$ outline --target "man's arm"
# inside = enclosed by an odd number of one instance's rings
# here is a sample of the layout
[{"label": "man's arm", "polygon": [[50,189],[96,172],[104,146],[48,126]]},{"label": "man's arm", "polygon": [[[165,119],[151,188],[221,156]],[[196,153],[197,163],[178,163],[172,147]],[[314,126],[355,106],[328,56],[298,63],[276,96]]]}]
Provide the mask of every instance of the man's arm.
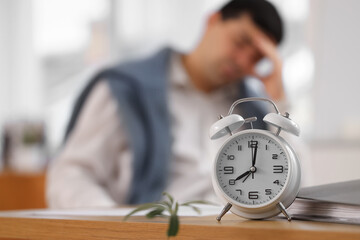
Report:
[{"label": "man's arm", "polygon": [[263,82],[266,91],[270,98],[278,102],[285,101],[285,94],[283,82],[282,77],[282,62],[278,52],[275,44],[270,38],[260,31],[255,31],[253,40],[254,42],[254,46],[257,48],[261,55],[269,59],[272,63],[273,67],[272,71],[269,75],[265,76],[259,76],[256,72],[254,68],[252,71],[252,75],[253,75]]},{"label": "man's arm", "polygon": [[[94,88],[83,108],[79,118],[61,153],[51,165],[48,172],[47,185],[47,198],[49,207],[63,208],[66,207],[85,207],[98,206],[109,207],[117,205],[116,201],[112,198],[107,185],[112,181],[116,181],[117,172],[119,167],[118,159],[122,150],[129,150],[127,144],[119,117],[118,118],[117,104],[112,98],[106,82],[101,80]],[[125,170],[130,174],[130,169]],[[129,161],[131,156],[127,155]]]}]

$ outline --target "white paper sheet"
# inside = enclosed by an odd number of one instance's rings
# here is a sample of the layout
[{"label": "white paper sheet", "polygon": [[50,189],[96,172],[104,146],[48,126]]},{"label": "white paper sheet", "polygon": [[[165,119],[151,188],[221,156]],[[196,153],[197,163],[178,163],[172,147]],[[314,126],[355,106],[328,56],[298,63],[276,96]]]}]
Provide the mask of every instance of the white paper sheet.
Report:
[{"label": "white paper sheet", "polygon": [[[125,216],[136,208],[106,208],[96,209],[92,208],[90,209],[63,209],[59,210],[55,209],[33,210],[25,211],[31,216],[52,216],[56,215],[67,216],[115,216],[113,217],[120,216]],[[223,206],[204,205],[194,205],[200,209],[201,213],[199,214],[189,207],[183,206],[179,207],[178,216],[206,216],[217,215],[222,211]],[[143,216],[149,211],[141,211],[133,215],[135,216]],[[5,214],[9,215],[10,212],[4,213],[0,213],[0,216]],[[12,216],[16,217],[17,213],[18,212],[13,212]],[[21,214],[19,211],[18,214],[24,215],[24,211],[21,211]]]}]

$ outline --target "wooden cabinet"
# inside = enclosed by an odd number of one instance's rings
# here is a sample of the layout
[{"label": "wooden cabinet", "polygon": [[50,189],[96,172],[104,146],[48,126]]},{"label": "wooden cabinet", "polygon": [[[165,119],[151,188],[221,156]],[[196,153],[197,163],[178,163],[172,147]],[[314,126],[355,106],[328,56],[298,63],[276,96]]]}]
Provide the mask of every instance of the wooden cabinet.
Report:
[{"label": "wooden cabinet", "polygon": [[6,172],[2,172],[0,175],[0,210],[6,210],[44,208],[46,207],[45,198],[45,173],[24,173]]}]

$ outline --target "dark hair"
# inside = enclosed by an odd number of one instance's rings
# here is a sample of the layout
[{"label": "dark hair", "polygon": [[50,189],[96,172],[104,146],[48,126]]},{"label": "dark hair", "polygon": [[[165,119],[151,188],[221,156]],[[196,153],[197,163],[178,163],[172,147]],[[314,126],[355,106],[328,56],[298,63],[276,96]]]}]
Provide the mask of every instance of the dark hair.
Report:
[{"label": "dark hair", "polygon": [[249,13],[255,23],[268,35],[274,38],[277,43],[279,44],[283,38],[283,25],[282,21],[278,12],[272,4],[267,1],[263,0],[232,0],[222,7],[219,12],[220,12],[223,20],[232,19],[238,17],[243,13]]}]

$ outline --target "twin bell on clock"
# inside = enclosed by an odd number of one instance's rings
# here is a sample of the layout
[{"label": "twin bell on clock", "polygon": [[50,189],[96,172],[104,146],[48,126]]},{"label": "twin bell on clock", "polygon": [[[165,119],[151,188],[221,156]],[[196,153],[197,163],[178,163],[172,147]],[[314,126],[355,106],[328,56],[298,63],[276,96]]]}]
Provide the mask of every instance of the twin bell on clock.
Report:
[{"label": "twin bell on clock", "polygon": [[[212,180],[215,192],[225,205],[225,206],[217,218],[218,222],[229,210],[235,214],[248,219],[260,219],[269,218],[277,215],[282,212],[290,222],[291,218],[286,209],[293,203],[298,193],[300,184],[301,171],[298,159],[296,153],[290,145],[284,138],[280,136],[281,131],[285,131],[298,136],[300,132],[298,125],[289,118],[289,114],[281,115],[277,107],[273,101],[265,98],[244,98],[238,100],[233,103],[227,116],[222,117],[210,127],[210,137],[212,140],[227,136],[228,138],[218,151],[214,164],[212,175]],[[239,104],[255,101],[260,101],[270,103],[274,108],[275,112],[269,113],[261,120],[275,127],[275,133],[269,130],[253,129],[253,122],[259,120],[255,117],[250,117],[245,119],[241,116],[233,113],[234,108]],[[250,124],[251,128],[246,130],[239,130],[243,124]]]}]

